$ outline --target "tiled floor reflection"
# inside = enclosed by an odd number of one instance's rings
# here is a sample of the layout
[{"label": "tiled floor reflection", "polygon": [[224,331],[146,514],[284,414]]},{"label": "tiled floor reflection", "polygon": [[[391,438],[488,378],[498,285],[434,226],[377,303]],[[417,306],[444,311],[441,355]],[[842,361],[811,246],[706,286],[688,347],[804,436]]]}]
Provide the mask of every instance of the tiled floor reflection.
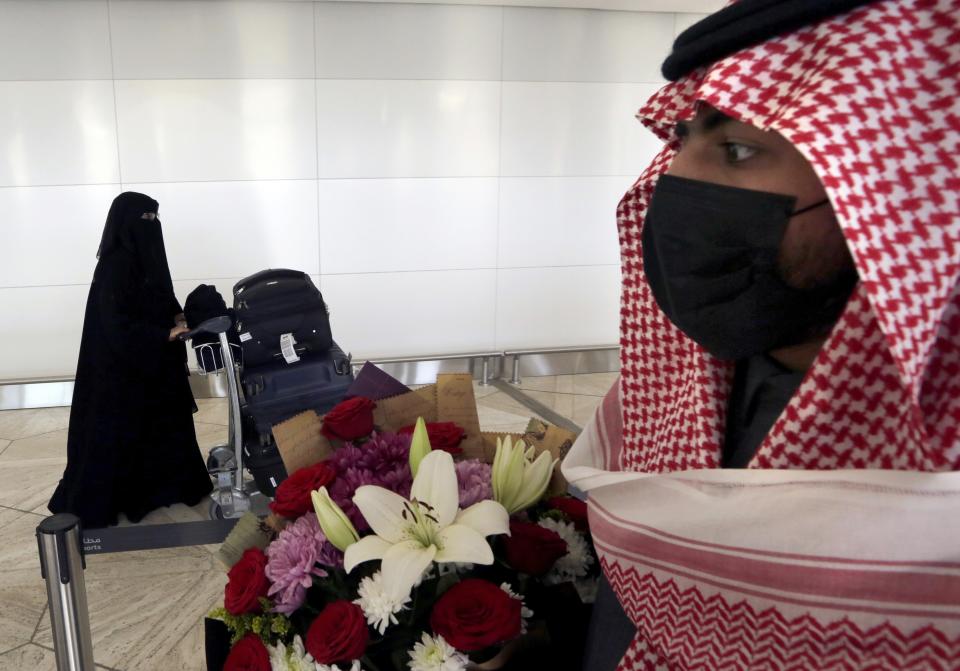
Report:
[{"label": "tiled floor reflection", "polygon": [[[85,575],[95,656],[99,669],[162,671],[202,671],[204,667],[202,616],[221,601],[226,576],[213,555],[216,547],[206,546],[89,556]],[[5,541],[0,546],[0,671],[54,671],[55,665],[44,584],[41,580],[34,531],[46,513],[46,503],[62,474],[66,461],[66,430],[69,419],[69,408],[0,412],[0,533]],[[615,373],[526,378],[519,388],[526,394],[582,427],[600,400],[617,378]],[[518,402],[493,387],[475,387],[482,429],[490,431],[523,431],[532,413]],[[194,418],[201,452],[227,440],[227,409],[223,399],[198,400],[199,411]],[[157,510],[146,517],[142,524],[162,524],[206,519],[208,504],[204,502],[192,508],[180,505]]]}]

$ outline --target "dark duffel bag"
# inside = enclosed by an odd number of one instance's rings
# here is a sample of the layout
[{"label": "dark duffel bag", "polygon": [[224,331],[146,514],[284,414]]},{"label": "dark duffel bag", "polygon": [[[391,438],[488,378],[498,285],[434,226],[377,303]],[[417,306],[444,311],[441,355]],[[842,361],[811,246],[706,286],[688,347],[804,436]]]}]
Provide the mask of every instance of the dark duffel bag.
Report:
[{"label": "dark duffel bag", "polygon": [[245,398],[244,413],[249,416],[260,433],[269,432],[272,426],[306,410],[313,410],[321,414],[326,413],[344,398],[353,380],[352,368],[348,357],[334,344],[328,352],[304,355],[295,365],[289,365],[282,361],[255,368],[246,367],[241,378]]},{"label": "dark duffel bag", "polygon": [[[184,307],[184,315],[189,325],[196,326],[212,318],[227,315],[234,324],[227,333],[235,361],[240,359],[240,343],[236,327],[236,318],[234,310],[227,307],[223,298],[213,285],[200,284],[188,295]],[[219,371],[223,368],[222,354],[218,335],[203,333],[195,336],[191,342],[196,355],[198,366],[207,373]]]},{"label": "dark duffel bag", "polygon": [[234,287],[234,305],[245,368],[253,368],[274,362],[293,363],[296,358],[305,354],[327,352],[333,344],[328,310],[321,294],[307,274],[300,271],[284,269],[273,269],[259,272],[240,281]]}]

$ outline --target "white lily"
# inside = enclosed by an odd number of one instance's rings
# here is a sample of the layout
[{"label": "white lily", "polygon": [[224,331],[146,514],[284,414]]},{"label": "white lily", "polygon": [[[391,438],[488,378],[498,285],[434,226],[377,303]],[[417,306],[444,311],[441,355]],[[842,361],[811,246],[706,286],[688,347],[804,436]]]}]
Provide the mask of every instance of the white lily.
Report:
[{"label": "white lily", "polygon": [[414,477],[417,475],[420,464],[424,457],[432,451],[425,422],[422,417],[418,417],[412,437],[409,453],[409,461],[411,472]]},{"label": "white lily", "polygon": [[503,506],[492,500],[482,501],[460,511],[457,479],[452,456],[445,451],[432,451],[423,458],[412,486],[410,500],[384,488],[368,485],[357,488],[353,500],[374,532],[348,547],[344,557],[344,568],[349,573],[356,565],[375,559],[382,559],[381,571],[384,589],[395,599],[405,598],[426,569],[434,563],[450,563],[467,562],[490,565],[495,557],[485,536],[509,533],[508,513]]},{"label": "white lily", "polygon": [[551,479],[557,460],[552,459],[552,455],[545,451],[534,459],[535,450],[533,446],[527,447],[523,441],[517,441],[515,445],[508,435],[505,440],[497,439],[497,448],[491,474],[494,499],[503,505],[510,515],[530,507],[542,498]]}]

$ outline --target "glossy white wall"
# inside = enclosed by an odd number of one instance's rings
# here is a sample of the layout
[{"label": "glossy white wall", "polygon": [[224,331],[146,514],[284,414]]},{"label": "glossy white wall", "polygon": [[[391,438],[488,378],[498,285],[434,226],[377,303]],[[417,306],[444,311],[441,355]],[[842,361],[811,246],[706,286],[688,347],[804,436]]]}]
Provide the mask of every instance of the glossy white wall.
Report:
[{"label": "glossy white wall", "polygon": [[330,304],[335,338],[358,355],[403,355],[517,347],[608,344],[616,341],[619,270],[614,211],[619,198],[659,146],[633,118],[636,108],[660,85],[659,66],[676,32],[697,19],[697,15],[463,5],[301,2],[88,0],[13,1],[0,2],[0,312],[18,317],[0,325],[0,379],[73,374],[95,250],[110,201],[121,190],[142,190],[158,199],[176,288],[181,299],[200,282],[216,285],[226,297],[236,279],[266,267],[295,267],[312,274]]}]

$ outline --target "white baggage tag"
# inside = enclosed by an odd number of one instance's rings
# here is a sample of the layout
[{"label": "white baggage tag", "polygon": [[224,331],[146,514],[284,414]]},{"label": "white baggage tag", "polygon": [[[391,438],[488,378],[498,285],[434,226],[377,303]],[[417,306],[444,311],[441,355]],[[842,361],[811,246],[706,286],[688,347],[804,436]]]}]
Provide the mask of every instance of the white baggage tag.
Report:
[{"label": "white baggage tag", "polygon": [[281,352],[287,364],[291,364],[299,361],[300,357],[296,353],[294,346],[296,341],[292,333],[286,333],[281,335],[280,340],[281,348]]},{"label": "white baggage tag", "polygon": [[239,339],[241,343],[244,342],[248,342],[246,341],[252,340],[252,336],[249,332],[246,332],[239,334]]}]

